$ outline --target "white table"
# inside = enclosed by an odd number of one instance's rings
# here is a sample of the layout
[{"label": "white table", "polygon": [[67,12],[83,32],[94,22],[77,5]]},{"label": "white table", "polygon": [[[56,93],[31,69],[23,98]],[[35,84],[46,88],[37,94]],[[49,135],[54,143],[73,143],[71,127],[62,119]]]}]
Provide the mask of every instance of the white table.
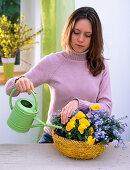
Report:
[{"label": "white table", "polygon": [[122,148],[115,149],[113,145],[111,144],[109,148],[101,155],[94,159],[90,160],[77,160],[70,158],[67,157],[63,155],[55,148],[54,144],[1,144],[0,147],[0,170],[53,170],[84,170],[130,170],[130,143],[126,143],[127,148],[126,150],[122,150]]}]

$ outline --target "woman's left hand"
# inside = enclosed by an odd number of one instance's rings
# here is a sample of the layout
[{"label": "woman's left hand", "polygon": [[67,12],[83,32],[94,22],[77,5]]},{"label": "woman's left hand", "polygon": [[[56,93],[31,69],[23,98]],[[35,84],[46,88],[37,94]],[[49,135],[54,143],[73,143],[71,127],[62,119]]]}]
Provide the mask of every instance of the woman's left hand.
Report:
[{"label": "woman's left hand", "polygon": [[66,124],[68,122],[68,118],[71,117],[71,116],[74,110],[75,111],[77,109],[78,109],[79,104],[78,100],[75,99],[71,101],[64,107],[63,107],[59,115],[57,116],[61,116],[61,122],[62,124]]}]

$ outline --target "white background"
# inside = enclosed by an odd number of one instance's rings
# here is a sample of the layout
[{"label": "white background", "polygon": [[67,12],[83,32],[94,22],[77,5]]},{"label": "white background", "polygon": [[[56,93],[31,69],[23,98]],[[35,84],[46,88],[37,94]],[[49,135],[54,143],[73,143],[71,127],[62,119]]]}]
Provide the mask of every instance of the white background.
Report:
[{"label": "white background", "polygon": [[[94,8],[98,13],[102,23],[104,42],[104,57],[110,59],[108,62],[110,70],[111,80],[111,88],[112,92],[113,108],[112,113],[118,118],[122,116],[129,115],[128,119],[124,121],[129,124],[130,120],[129,111],[130,81],[130,52],[129,50],[130,46],[128,41],[130,38],[130,9],[130,0],[111,0],[107,1],[101,0],[75,0],[75,8],[78,8],[82,6],[90,6]],[[1,107],[0,116],[0,143],[32,143],[37,141],[38,131],[39,133],[39,128],[35,128],[31,129],[28,133],[21,134],[13,131],[7,126],[6,121],[11,111],[10,110],[8,100],[8,96],[6,96],[4,90],[4,86],[0,86],[0,109]],[[29,11],[28,15],[28,19],[32,20],[34,25],[40,25],[40,0],[22,0],[23,3],[26,3],[24,10]],[[41,109],[42,105],[41,98],[41,87],[36,89],[38,93],[38,99],[40,110],[38,117],[41,117]],[[128,132],[130,131],[130,127],[128,127],[124,135],[125,141],[130,141],[130,135]],[[35,53],[35,64],[40,58],[39,49],[37,48],[34,53]],[[25,97],[25,94],[20,95]],[[13,99],[14,102],[18,99]]]}]

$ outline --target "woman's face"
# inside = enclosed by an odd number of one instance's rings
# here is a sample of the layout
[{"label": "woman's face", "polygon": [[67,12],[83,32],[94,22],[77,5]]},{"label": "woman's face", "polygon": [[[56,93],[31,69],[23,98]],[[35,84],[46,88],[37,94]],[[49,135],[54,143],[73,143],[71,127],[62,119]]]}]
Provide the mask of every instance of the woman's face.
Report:
[{"label": "woman's face", "polygon": [[92,26],[89,20],[87,19],[81,19],[77,21],[75,25],[74,30],[71,36],[71,46],[73,50],[80,53],[85,51],[89,48],[91,39],[92,31]]}]

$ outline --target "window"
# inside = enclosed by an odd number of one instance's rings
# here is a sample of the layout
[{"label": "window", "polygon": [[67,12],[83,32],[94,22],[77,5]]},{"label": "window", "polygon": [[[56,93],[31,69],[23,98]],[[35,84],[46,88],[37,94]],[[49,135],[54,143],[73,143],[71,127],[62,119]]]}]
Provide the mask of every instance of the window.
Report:
[{"label": "window", "polygon": [[[17,19],[19,16],[20,18],[20,0],[1,0],[0,3],[0,18],[3,14],[4,15],[8,16],[9,20],[10,20],[14,23]],[[15,65],[19,65],[20,63],[20,54],[18,54],[16,58],[16,60]],[[0,58],[0,65],[2,65],[1,59],[1,55]]]},{"label": "window", "polygon": [[[0,0],[0,15],[8,13],[7,12],[7,6],[11,11],[12,9],[12,14],[13,12],[16,18],[16,13],[17,11],[17,16],[19,16],[23,14],[25,15],[25,22],[27,25],[27,26],[32,28],[33,29],[33,33],[35,33],[41,29],[41,17],[40,4],[40,0]],[[14,69],[14,73],[24,73],[28,71],[40,58],[41,53],[40,48],[40,44],[35,44],[33,47],[31,53],[30,51],[24,52],[20,52],[19,56],[17,58],[16,65],[15,63]],[[41,41],[40,36],[41,35],[37,36],[36,41],[42,42]],[[0,73],[4,72],[3,71],[3,67],[4,66],[0,65]],[[17,6],[17,10],[15,9],[16,7]],[[15,4],[16,6],[14,6]],[[2,12],[3,10],[3,14]],[[5,12],[7,13],[4,13]]]}]

